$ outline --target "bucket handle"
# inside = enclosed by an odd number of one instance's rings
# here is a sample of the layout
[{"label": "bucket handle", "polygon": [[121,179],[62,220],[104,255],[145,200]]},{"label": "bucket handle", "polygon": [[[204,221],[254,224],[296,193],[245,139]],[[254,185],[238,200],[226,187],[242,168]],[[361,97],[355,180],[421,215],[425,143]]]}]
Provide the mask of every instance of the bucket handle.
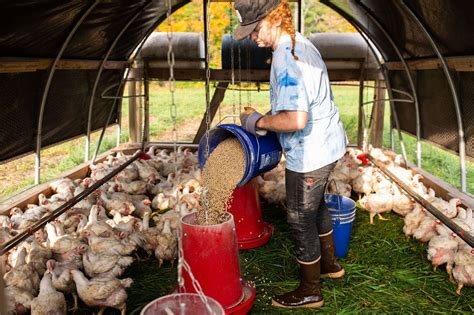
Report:
[{"label": "bucket handle", "polygon": [[238,117],[239,119],[240,115],[238,114],[228,114],[226,115],[216,124],[219,125],[226,119],[231,117],[235,118]]},{"label": "bucket handle", "polygon": [[338,209],[341,210],[341,203],[342,197],[339,192],[338,187],[335,180],[332,177],[328,182],[326,189],[326,193],[328,193],[328,191],[330,183],[334,182],[334,184],[337,195]]}]

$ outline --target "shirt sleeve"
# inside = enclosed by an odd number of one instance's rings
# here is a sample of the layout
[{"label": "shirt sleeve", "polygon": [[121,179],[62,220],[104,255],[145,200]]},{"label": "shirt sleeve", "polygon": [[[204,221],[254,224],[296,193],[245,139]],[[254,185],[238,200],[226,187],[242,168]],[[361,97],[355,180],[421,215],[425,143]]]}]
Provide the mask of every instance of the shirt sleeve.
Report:
[{"label": "shirt sleeve", "polygon": [[303,74],[296,61],[295,61],[290,53],[286,53],[284,57],[279,60],[275,60],[275,70],[277,85],[277,96],[275,108],[275,111],[279,111],[288,110],[309,112],[309,103],[306,89],[303,80]]}]

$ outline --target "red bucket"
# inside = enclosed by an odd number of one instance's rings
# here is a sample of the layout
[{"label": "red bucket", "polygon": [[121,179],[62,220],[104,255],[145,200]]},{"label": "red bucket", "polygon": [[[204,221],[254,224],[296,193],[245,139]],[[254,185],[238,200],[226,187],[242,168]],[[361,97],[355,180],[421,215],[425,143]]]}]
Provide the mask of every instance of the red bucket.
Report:
[{"label": "red bucket", "polygon": [[[182,217],[182,239],[183,257],[188,264],[194,277],[199,283],[204,294],[216,300],[226,309],[231,308],[241,303],[244,298],[240,277],[240,270],[237,243],[233,216],[228,212],[228,219],[224,223],[213,225],[197,225],[197,214],[193,213]],[[191,293],[195,293],[190,276],[183,267],[184,287],[185,291]]]},{"label": "red bucket", "polygon": [[250,182],[242,186],[235,189],[233,193],[233,198],[229,210],[229,212],[233,214],[235,222],[237,238],[239,249],[246,249],[255,248],[263,245],[268,242],[272,234],[272,229],[270,225],[263,220],[261,212],[260,202],[256,180],[255,179]]}]

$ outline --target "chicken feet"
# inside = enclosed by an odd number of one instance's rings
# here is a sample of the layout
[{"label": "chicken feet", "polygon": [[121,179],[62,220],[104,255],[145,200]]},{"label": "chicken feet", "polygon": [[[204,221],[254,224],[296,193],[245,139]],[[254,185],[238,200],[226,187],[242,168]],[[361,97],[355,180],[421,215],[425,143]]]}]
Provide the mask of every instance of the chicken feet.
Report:
[{"label": "chicken feet", "polygon": [[78,303],[78,297],[77,293],[73,292],[74,293],[71,293],[73,297],[74,301],[74,306],[72,308],[68,309],[68,311],[73,312],[75,312],[79,310]]},{"label": "chicken feet", "polygon": [[385,218],[379,213],[370,212],[369,214],[370,218],[370,224],[374,225],[374,217],[377,215],[379,219],[379,220],[383,221],[387,221],[390,219]]}]

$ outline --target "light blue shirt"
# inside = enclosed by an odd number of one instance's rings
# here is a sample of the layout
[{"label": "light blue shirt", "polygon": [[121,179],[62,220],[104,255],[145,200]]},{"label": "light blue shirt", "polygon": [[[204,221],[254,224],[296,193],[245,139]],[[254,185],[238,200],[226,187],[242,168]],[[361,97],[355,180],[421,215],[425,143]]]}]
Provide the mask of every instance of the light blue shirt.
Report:
[{"label": "light blue shirt", "polygon": [[308,120],[305,128],[299,131],[278,133],[279,141],[286,154],[286,168],[292,171],[303,173],[312,171],[325,166],[339,159],[344,155],[347,142],[347,138],[340,118],[338,110],[334,104],[330,83],[326,67],[319,52],[313,44],[299,33],[295,35],[295,54],[300,60],[294,60],[291,51],[291,39],[289,35],[282,36],[273,53],[270,77],[270,99],[273,115],[280,111],[303,111],[308,113]]}]

